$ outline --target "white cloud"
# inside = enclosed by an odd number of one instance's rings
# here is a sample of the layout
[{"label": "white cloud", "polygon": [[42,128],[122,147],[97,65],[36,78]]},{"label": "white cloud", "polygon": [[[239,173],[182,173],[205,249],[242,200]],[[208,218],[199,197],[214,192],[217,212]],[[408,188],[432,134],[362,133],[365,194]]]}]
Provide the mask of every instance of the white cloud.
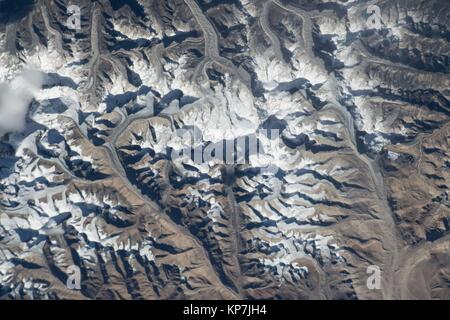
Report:
[{"label": "white cloud", "polygon": [[25,119],[28,109],[28,107],[37,91],[41,88],[43,79],[41,72],[34,70],[27,70],[8,83],[0,83],[0,136],[12,132],[19,132],[24,129],[25,123]]}]

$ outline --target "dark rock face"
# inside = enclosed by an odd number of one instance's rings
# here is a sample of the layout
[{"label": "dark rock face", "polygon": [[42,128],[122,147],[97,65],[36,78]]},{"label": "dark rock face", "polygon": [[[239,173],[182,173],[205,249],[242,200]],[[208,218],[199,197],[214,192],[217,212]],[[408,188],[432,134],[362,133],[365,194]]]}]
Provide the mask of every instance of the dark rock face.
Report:
[{"label": "dark rock face", "polygon": [[4,25],[13,24],[27,16],[34,9],[35,5],[35,0],[2,0],[0,3],[0,25]]}]

